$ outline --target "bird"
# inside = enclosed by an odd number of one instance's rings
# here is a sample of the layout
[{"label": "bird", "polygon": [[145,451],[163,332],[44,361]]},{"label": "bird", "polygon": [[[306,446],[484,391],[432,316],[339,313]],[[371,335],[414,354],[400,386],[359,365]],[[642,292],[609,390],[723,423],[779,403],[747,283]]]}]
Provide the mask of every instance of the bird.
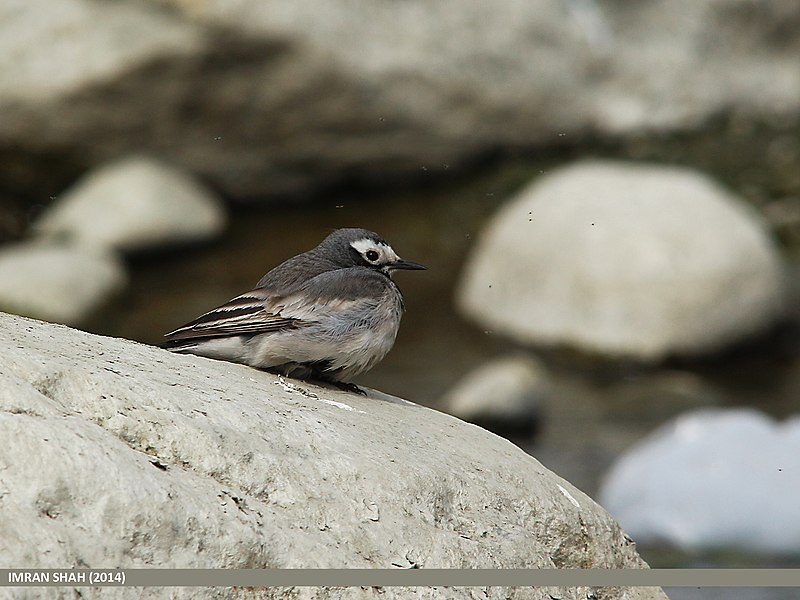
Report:
[{"label": "bird", "polygon": [[242,364],[292,378],[327,382],[349,391],[365,393],[351,382],[354,377],[370,369],[385,357],[394,344],[404,307],[403,295],[391,276],[395,270],[424,270],[425,265],[402,259],[378,233],[360,228],[336,229],[314,248],[286,260],[265,274],[252,289],[166,334],[162,347],[173,352],[186,353]]}]

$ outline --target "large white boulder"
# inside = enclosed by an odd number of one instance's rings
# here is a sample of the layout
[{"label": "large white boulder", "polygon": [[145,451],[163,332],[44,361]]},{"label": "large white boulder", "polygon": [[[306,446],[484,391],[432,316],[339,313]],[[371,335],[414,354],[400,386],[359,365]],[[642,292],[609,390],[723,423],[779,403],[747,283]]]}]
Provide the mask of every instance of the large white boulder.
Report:
[{"label": "large white boulder", "polygon": [[74,325],[82,322],[124,288],[127,282],[127,274],[120,260],[111,253],[70,246],[35,242],[21,242],[0,247],[0,310],[7,311],[55,322]]},{"label": "large white boulder", "polygon": [[663,426],[632,448],[615,463],[605,479],[600,494],[600,501],[640,544],[667,543],[684,549],[697,551],[735,547],[745,551],[775,554],[800,555],[800,504],[796,495],[800,486],[800,416],[779,422],[753,409],[695,410],[683,415]]},{"label": "large white boulder", "polygon": [[[0,313],[0,564],[31,567],[288,568],[473,568],[645,568],[633,545],[603,508],[508,441],[444,414],[371,390],[368,397],[284,379],[240,365],[175,354],[133,342],[98,336]],[[523,588],[438,588],[414,591],[386,587],[384,598],[519,598],[586,597],[591,589]],[[300,588],[292,590],[252,590],[255,598],[343,598],[341,590]],[[612,589],[603,597],[665,600],[659,588]],[[193,598],[236,598],[236,590],[195,589]]]},{"label": "large white boulder", "polygon": [[141,156],[129,156],[106,164],[91,171],[60,196],[41,216],[34,225],[34,231],[42,237],[67,240],[73,243],[122,252],[151,249],[176,244],[206,240],[220,234],[225,225],[226,219],[221,200],[188,173],[153,158]]},{"label": "large white boulder", "polygon": [[487,224],[466,265],[457,298],[458,306],[475,321],[525,343],[567,345],[611,355],[625,355],[644,360],[657,360],[669,355],[711,352],[767,328],[783,313],[785,289],[781,258],[763,223],[744,201],[700,173],[682,168],[618,162],[591,161],[574,164],[539,178],[509,201]]}]

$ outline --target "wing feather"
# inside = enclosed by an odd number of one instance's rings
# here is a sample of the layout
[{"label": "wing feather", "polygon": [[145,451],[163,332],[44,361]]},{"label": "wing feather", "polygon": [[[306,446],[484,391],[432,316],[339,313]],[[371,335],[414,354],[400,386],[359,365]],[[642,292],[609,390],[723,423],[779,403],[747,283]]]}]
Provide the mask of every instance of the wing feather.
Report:
[{"label": "wing feather", "polygon": [[274,299],[261,290],[254,290],[237,297],[227,303],[204,314],[183,326],[165,335],[168,342],[204,338],[211,338],[258,333],[273,332],[298,327],[304,324],[298,319],[279,315],[280,305],[271,310]]}]

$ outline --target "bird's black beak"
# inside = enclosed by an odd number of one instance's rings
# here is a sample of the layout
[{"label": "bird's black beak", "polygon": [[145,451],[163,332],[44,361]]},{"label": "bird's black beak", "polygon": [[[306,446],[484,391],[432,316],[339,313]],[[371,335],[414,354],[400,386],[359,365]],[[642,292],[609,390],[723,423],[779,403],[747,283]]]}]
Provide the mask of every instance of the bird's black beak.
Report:
[{"label": "bird's black beak", "polygon": [[426,270],[427,267],[419,263],[412,261],[403,260],[399,260],[391,264],[391,269],[408,270]]}]

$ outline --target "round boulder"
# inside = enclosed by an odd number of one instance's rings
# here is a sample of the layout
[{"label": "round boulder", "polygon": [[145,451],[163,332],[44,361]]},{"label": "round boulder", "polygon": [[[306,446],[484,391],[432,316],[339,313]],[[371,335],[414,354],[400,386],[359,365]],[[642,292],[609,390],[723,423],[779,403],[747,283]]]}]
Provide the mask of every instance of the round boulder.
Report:
[{"label": "round boulder", "polygon": [[782,423],[754,409],[705,409],[684,414],[660,428],[621,457],[611,469],[601,489],[600,501],[619,521],[628,534],[640,544],[667,543],[687,550],[700,551],[731,547],[770,554],[800,555],[800,503],[797,499],[797,491],[800,487],[800,417],[796,416]]},{"label": "round boulder", "polygon": [[0,251],[0,310],[60,323],[73,325],[81,323],[112,296],[124,289],[128,277],[121,262],[113,253],[98,252],[78,247],[55,245],[32,242],[26,242],[3,247]]},{"label": "round boulder", "polygon": [[505,205],[486,228],[467,263],[456,301],[466,315],[523,343],[565,345],[609,355],[620,355],[655,362],[669,355],[712,352],[771,325],[784,309],[784,279],[780,257],[761,219],[744,202],[703,175],[684,168],[595,161],[579,163],[540,178]]},{"label": "round boulder", "polygon": [[145,250],[181,243],[200,241],[214,237],[223,231],[226,219],[220,200],[186,172],[151,158],[140,156],[130,156],[104,165],[92,171],[81,179],[49,208],[34,225],[34,232],[44,237],[69,240],[79,244],[125,252]]},{"label": "round boulder", "polygon": [[453,415],[499,433],[513,433],[528,434],[535,430],[538,420],[542,401],[549,394],[550,384],[548,374],[543,365],[531,357],[520,355],[499,358],[486,363],[470,372],[445,394],[443,401],[443,409]]}]

